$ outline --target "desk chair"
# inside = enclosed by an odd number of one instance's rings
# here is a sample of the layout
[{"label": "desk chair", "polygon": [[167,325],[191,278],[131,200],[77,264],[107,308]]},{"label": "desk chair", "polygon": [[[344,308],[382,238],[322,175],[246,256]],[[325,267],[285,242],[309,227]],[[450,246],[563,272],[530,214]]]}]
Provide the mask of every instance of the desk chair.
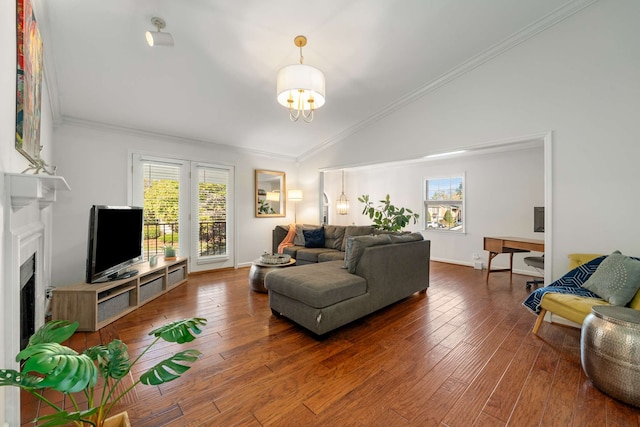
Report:
[{"label": "desk chair", "polygon": [[[540,270],[544,271],[544,255],[540,256],[530,256],[524,258],[524,263],[529,266],[533,267],[537,270],[540,271]],[[526,282],[526,287],[527,289],[531,287],[531,285],[538,285],[544,283],[544,279],[534,279]]]}]

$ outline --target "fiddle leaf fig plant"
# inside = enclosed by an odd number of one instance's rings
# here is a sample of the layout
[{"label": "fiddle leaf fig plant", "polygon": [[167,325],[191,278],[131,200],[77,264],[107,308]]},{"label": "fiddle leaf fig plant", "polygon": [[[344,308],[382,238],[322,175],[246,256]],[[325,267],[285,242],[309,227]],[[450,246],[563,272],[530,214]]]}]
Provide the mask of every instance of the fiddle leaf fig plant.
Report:
[{"label": "fiddle leaf fig plant", "polygon": [[410,209],[402,207],[398,208],[390,202],[390,197],[388,193],[384,199],[379,201],[382,205],[374,206],[373,202],[369,199],[369,195],[364,195],[358,197],[358,201],[365,204],[362,214],[367,215],[373,220],[372,228],[389,231],[400,231],[412,221],[416,224],[420,214],[414,212]]},{"label": "fiddle leaf fig plant", "polygon": [[[177,379],[191,367],[184,364],[195,362],[201,354],[198,350],[190,349],[179,352],[151,367],[129,386],[123,390],[117,387],[123,378],[129,374],[133,366],[160,340],[181,344],[193,341],[207,322],[205,318],[191,318],[172,322],[148,333],[156,338],[131,362],[126,344],[116,339],[107,344],[90,347],[81,354],[61,344],[71,337],[78,327],[78,322],[71,323],[65,320],[57,320],[46,323],[33,334],[26,348],[17,354],[16,359],[23,366],[20,371],[0,369],[0,386],[15,386],[31,394],[52,408],[56,412],[38,418],[33,422],[41,427],[58,426],[73,423],[78,426],[102,427],[116,403],[133,390],[137,384],[158,385]],[[64,394],[73,407],[73,412],[57,405],[49,390],[57,391]],[[73,393],[82,393],[84,397],[80,399]],[[86,404],[79,403],[86,400]]]}]

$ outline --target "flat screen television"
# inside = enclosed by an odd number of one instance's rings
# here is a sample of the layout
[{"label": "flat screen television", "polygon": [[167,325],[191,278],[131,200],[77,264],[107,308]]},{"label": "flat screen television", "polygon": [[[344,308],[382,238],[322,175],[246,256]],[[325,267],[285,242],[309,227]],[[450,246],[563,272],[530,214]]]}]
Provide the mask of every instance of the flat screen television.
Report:
[{"label": "flat screen television", "polygon": [[143,208],[132,206],[117,206],[95,205],[90,210],[86,274],[86,283],[96,283],[130,277],[137,274],[136,270],[123,271],[133,265],[143,260]]}]

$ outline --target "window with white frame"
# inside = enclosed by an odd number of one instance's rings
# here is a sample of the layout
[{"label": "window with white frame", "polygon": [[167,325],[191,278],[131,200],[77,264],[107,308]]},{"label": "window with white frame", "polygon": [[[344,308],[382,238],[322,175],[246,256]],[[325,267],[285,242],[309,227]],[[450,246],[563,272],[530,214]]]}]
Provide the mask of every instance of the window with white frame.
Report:
[{"label": "window with white frame", "polygon": [[465,232],[464,199],[465,187],[464,174],[454,175],[454,176],[425,179],[425,197],[424,201],[425,209],[425,229],[430,230],[438,230],[452,232]]}]

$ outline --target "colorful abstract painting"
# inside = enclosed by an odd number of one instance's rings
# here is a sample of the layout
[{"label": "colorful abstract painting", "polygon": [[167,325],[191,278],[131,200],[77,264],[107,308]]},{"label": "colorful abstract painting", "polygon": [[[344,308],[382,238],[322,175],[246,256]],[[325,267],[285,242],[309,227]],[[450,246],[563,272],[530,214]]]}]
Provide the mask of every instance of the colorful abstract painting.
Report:
[{"label": "colorful abstract painting", "polygon": [[32,6],[31,0],[17,0],[17,74],[16,119],[16,149],[31,161],[39,158],[40,148],[41,101],[42,97],[43,51],[42,43]]}]

